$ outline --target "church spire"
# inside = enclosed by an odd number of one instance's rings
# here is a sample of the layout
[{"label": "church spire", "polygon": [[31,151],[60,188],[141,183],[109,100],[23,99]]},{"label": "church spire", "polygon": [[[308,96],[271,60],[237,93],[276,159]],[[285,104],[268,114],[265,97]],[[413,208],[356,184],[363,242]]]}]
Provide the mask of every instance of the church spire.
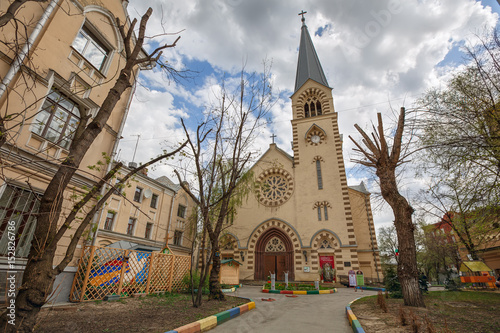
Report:
[{"label": "church spire", "polygon": [[325,76],[316,52],[306,25],[304,15],[306,12],[303,11],[298,15],[302,15],[302,23],[300,43],[295,86],[294,93],[309,79],[311,79],[327,87],[329,86]]}]

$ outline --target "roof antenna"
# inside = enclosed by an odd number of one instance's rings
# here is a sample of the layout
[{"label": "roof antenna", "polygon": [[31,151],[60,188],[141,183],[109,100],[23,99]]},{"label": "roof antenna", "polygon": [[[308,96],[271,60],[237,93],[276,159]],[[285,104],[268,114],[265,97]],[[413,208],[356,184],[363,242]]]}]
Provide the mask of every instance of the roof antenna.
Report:
[{"label": "roof antenna", "polygon": [[129,163],[129,168],[137,168],[137,163],[134,162],[137,149],[139,140],[141,135],[139,134],[135,135],[131,135],[133,136],[137,136],[137,140],[136,145],[134,151],[132,162]]}]

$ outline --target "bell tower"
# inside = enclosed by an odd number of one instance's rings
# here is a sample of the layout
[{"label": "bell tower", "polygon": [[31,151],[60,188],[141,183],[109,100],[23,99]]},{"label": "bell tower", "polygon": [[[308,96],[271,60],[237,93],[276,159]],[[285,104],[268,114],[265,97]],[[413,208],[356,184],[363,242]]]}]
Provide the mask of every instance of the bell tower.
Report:
[{"label": "bell tower", "polygon": [[[342,141],[339,131],[336,113],[333,102],[332,90],[327,81],[307,27],[304,16],[305,12],[302,12],[302,24],[294,93],[291,97],[292,103],[293,154],[297,205],[303,206],[302,218],[297,221],[299,228],[307,230],[327,230],[332,232],[338,237],[339,247],[335,252],[336,268],[340,271],[344,270],[343,261],[358,262],[350,255],[357,248],[342,150]],[[315,259],[311,253],[311,260]]]}]

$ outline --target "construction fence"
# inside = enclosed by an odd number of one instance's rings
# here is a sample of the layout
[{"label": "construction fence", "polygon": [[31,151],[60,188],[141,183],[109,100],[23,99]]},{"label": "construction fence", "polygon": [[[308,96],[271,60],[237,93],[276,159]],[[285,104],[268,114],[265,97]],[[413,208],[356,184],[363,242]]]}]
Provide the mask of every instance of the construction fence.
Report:
[{"label": "construction fence", "polygon": [[70,301],[77,302],[96,300],[101,300],[108,295],[119,295],[124,298],[136,293],[149,293],[180,290],[184,287],[182,281],[183,277],[188,273],[191,263],[191,257],[157,252],[146,252],[94,246],[86,246],[83,251],[73,283],[70,295]]}]

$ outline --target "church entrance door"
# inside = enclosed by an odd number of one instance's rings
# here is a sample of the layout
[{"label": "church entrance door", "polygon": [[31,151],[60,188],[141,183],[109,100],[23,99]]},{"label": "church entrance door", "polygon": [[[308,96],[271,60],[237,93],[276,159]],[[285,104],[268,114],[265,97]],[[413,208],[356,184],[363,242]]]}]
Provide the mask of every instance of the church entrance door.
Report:
[{"label": "church entrance door", "polygon": [[256,264],[254,276],[255,280],[266,280],[270,273],[276,274],[276,279],[282,281],[285,279],[284,273],[289,271],[289,280],[293,281],[294,277],[293,266],[293,246],[289,238],[282,230],[275,228],[271,228],[262,235],[257,242],[256,247]]},{"label": "church entrance door", "polygon": [[286,272],[286,254],[283,253],[279,255],[271,254],[264,254],[264,271],[267,275],[271,274],[276,274],[276,280],[284,281],[285,279],[284,273]]}]

